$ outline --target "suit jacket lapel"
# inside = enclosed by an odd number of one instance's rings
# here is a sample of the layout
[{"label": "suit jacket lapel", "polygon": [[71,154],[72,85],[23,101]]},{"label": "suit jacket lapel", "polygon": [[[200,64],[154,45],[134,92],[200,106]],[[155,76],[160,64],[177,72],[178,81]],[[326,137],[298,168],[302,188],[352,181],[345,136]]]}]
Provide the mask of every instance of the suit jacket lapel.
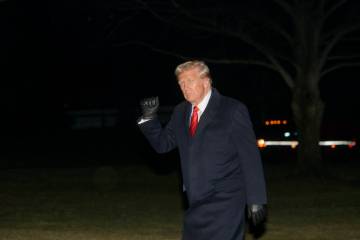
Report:
[{"label": "suit jacket lapel", "polygon": [[220,103],[220,96],[221,96],[215,88],[213,88],[212,91],[212,93],[208,104],[203,114],[201,115],[197,129],[194,137],[198,136],[213,119],[219,107]]},{"label": "suit jacket lapel", "polygon": [[184,116],[183,123],[186,139],[189,139],[190,136],[189,131],[190,117],[192,109],[191,110],[192,106],[191,104],[187,102],[185,106],[184,112]]}]

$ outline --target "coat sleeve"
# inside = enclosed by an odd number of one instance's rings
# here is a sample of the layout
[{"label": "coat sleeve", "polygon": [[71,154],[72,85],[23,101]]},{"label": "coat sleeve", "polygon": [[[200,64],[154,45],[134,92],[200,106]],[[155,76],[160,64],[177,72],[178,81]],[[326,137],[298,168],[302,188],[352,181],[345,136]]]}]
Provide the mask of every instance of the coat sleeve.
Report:
[{"label": "coat sleeve", "polygon": [[177,147],[177,144],[174,129],[175,120],[174,113],[173,113],[170,120],[164,128],[162,126],[160,122],[157,118],[142,123],[137,125],[141,128],[140,129],[147,139],[154,150],[158,153],[165,153],[170,151]]},{"label": "coat sleeve", "polygon": [[243,171],[244,179],[244,183],[246,190],[246,196],[247,204],[265,204],[267,200],[265,182],[262,163],[259,150],[257,146],[256,139],[251,121],[249,115],[248,111],[245,105],[239,104],[236,108],[233,115],[232,128],[232,139],[237,149],[237,150]]}]

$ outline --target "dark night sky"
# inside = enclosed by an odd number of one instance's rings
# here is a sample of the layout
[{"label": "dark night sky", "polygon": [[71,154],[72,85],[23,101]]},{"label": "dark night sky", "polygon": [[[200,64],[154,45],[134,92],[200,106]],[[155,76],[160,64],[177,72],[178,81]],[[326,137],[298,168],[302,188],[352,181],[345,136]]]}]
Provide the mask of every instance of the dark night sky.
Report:
[{"label": "dark night sky", "polygon": [[[161,103],[165,105],[172,105],[182,100],[173,75],[173,69],[183,60],[155,52],[144,46],[126,45],[120,44],[132,40],[143,40],[168,48],[180,50],[189,56],[200,56],[205,52],[211,52],[215,55],[222,51],[219,47],[227,44],[215,36],[207,36],[211,41],[207,39],[191,44],[187,39],[190,33],[185,30],[177,30],[160,24],[156,20],[144,15],[123,23],[112,33],[116,22],[128,13],[118,9],[114,1],[55,1],[47,2],[37,1],[23,2],[8,0],[0,2],[1,51],[6,53],[1,56],[3,69],[1,74],[2,94],[1,100],[7,114],[15,114],[18,118],[35,119],[34,123],[45,115],[54,120],[64,112],[64,106],[70,109],[102,107],[117,107],[129,112],[132,119],[137,117],[138,100],[149,95],[159,95]],[[210,63],[215,85],[222,93],[239,99],[247,104],[253,116],[289,116],[289,104],[290,94],[284,83],[277,74],[259,67],[239,65],[216,65]],[[358,90],[356,82],[360,76],[360,69],[353,67],[340,70],[323,80],[321,86],[323,98],[326,102],[325,121],[350,121],[354,124],[360,120],[355,116],[360,106],[357,96]],[[252,51],[244,45],[227,54],[246,54]],[[214,47],[213,42],[220,44]]]}]

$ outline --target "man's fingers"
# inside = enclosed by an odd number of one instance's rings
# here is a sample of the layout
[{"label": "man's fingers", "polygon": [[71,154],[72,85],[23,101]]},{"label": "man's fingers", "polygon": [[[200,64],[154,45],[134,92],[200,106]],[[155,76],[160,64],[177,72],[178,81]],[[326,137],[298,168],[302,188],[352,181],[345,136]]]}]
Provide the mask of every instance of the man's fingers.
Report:
[{"label": "man's fingers", "polygon": [[158,105],[159,101],[159,98],[158,97],[154,97],[153,99],[152,97],[152,106],[154,106]]},{"label": "man's fingers", "polygon": [[259,221],[259,217],[258,213],[254,213],[253,216],[253,224],[256,225],[257,225]]},{"label": "man's fingers", "polygon": [[254,225],[258,225],[259,224],[265,220],[265,212],[263,209],[252,213],[252,220]]},{"label": "man's fingers", "polygon": [[151,98],[146,98],[141,101],[140,104],[145,107],[153,107],[157,105],[158,105],[159,99],[158,101],[158,97],[149,97]]}]

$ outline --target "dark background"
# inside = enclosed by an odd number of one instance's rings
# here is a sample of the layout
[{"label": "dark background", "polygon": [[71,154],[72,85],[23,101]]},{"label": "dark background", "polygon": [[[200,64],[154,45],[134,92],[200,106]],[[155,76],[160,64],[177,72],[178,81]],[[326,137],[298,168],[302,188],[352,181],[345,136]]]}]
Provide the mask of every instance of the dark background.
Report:
[{"label": "dark background", "polygon": [[[140,134],[136,125],[136,120],[140,114],[138,104],[143,97],[159,95],[161,106],[172,106],[183,100],[173,74],[175,66],[184,61],[176,57],[156,52],[144,45],[128,44],[134,41],[148,42],[155,46],[182,52],[187,56],[200,57],[207,52],[212,52],[214,58],[223,53],[236,56],[246,56],[254,50],[235,42],[226,43],[220,36],[197,36],[204,39],[193,44],[188,38],[194,34],[187,29],[177,29],[161,23],[144,13],[123,22],[130,13],[121,9],[121,2],[107,1],[29,1],[25,2],[8,0],[0,2],[0,52],[1,68],[0,72],[1,134],[3,162],[6,162],[5,166],[41,166],[52,163],[56,166],[98,164],[138,161],[145,158],[164,158],[155,155]],[[276,73],[260,67],[241,65],[222,65],[209,63],[215,86],[221,93],[243,101],[248,107],[253,120],[256,133],[261,136],[262,123],[267,119],[291,119],[290,102],[291,98],[289,90],[283,81]],[[324,119],[323,138],[345,139],[356,139],[359,135],[359,103],[357,82],[360,77],[359,68],[353,67],[335,71],[321,81],[322,96],[326,104]],[[71,128],[72,120],[68,113],[86,109],[116,109],[116,125],[111,127],[76,130]],[[233,50],[223,47],[228,44],[235,44],[238,48]],[[51,161],[43,153],[56,153]],[[262,1],[253,1],[249,7]],[[123,157],[128,153],[131,157]],[[93,158],[84,157],[89,155]]]}]

